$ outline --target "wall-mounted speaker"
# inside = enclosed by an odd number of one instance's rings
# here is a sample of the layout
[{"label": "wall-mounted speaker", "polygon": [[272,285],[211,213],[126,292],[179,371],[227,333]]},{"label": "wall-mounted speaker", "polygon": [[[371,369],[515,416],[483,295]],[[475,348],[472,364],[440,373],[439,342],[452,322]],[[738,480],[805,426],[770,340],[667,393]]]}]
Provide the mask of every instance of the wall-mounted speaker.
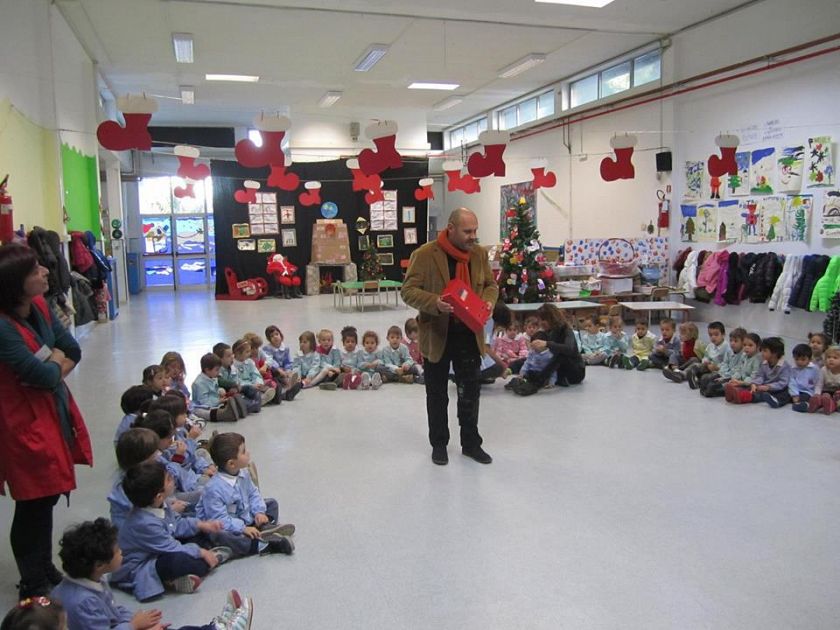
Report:
[{"label": "wall-mounted speaker", "polygon": [[657,172],[672,172],[672,154],[669,150],[664,152],[660,152],[655,155],[656,161],[656,168]]}]

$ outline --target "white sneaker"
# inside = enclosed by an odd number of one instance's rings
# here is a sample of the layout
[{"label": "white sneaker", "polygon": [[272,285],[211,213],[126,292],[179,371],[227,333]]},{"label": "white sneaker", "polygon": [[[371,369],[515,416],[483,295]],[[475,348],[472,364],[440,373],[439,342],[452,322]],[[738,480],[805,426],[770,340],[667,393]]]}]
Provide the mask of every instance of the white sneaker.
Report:
[{"label": "white sneaker", "polygon": [[371,385],[371,378],[370,374],[366,373],[362,373],[360,389],[365,390],[370,389]]},{"label": "white sneaker", "polygon": [[371,389],[376,390],[381,387],[383,383],[381,375],[378,373],[374,373],[371,378],[370,383]]},{"label": "white sneaker", "polygon": [[241,607],[235,610],[227,617],[218,617],[212,621],[212,625],[218,630],[250,630],[253,618],[253,602],[251,597],[243,598]]},{"label": "white sneaker", "polygon": [[273,388],[269,388],[261,393],[261,402],[262,406],[264,406],[271,402],[275,397],[277,391]]}]

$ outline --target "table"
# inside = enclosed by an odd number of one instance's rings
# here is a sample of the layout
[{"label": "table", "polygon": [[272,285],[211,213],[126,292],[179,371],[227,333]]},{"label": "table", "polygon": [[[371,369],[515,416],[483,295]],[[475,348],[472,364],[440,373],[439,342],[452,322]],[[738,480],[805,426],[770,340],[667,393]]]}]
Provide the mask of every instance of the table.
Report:
[{"label": "table", "polygon": [[388,297],[389,293],[393,293],[395,298],[395,307],[399,306],[399,299],[401,290],[403,283],[399,281],[391,280],[382,280],[380,283],[380,289],[385,291],[386,305],[388,304],[389,299]]},{"label": "table", "polygon": [[[333,282],[334,300],[335,307],[337,299],[339,308],[343,308],[344,304],[344,296],[349,296],[345,291],[352,291],[359,292],[364,291],[364,284],[371,281],[351,281],[347,282]],[[385,293],[386,301],[387,306],[389,302],[389,294],[393,293],[395,297],[395,307],[399,307],[399,296],[403,283],[398,281],[390,280],[380,280],[378,283],[377,291]]]},{"label": "table", "polygon": [[670,316],[672,311],[679,311],[687,314],[690,311],[694,310],[695,307],[683,303],[672,301],[650,301],[648,302],[619,302],[620,306],[629,310],[648,313],[648,325],[650,325],[651,316],[654,311],[668,311]]}]

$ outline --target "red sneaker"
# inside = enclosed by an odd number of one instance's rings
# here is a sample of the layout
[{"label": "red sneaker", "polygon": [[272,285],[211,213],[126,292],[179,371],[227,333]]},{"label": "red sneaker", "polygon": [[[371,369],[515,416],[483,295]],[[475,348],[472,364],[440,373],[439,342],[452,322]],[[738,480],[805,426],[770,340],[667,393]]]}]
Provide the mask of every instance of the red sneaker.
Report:
[{"label": "red sneaker", "polygon": [[823,399],[822,395],[815,395],[809,400],[808,407],[808,413],[815,413],[822,408],[823,404]]}]

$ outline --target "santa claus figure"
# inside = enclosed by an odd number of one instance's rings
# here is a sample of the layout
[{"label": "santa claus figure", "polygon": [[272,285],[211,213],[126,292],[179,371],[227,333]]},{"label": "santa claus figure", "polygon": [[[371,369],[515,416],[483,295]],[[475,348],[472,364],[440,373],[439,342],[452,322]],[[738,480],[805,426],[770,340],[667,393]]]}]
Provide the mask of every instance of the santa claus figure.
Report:
[{"label": "santa claus figure", "polygon": [[298,267],[281,254],[278,253],[268,256],[267,272],[273,275],[278,285],[280,291],[278,295],[286,299],[303,297],[300,287],[301,285],[301,280],[297,273]]}]

